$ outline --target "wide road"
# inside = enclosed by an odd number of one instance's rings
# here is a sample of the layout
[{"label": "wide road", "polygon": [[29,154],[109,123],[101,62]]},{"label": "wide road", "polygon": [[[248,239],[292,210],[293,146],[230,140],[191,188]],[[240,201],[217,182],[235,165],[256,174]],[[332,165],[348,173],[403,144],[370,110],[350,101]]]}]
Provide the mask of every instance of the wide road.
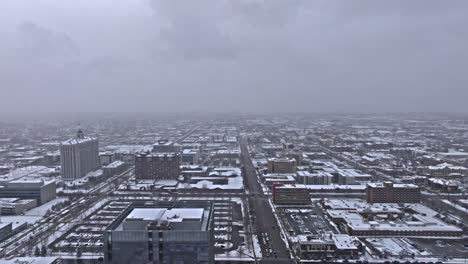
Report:
[{"label": "wide road", "polygon": [[241,160],[244,166],[244,176],[246,188],[251,195],[248,198],[250,211],[254,216],[253,222],[254,222],[255,233],[258,235],[260,242],[263,258],[259,263],[294,263],[290,256],[288,249],[281,237],[280,230],[267,197],[263,193],[262,189],[258,181],[258,177],[244,138],[241,138]]}]

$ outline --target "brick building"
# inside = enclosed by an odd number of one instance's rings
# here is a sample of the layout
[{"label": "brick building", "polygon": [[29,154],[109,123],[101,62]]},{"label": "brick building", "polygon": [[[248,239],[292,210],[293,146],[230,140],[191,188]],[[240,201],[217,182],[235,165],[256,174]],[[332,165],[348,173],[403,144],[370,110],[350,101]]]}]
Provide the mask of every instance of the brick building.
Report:
[{"label": "brick building", "polygon": [[135,156],[135,174],[137,180],[157,180],[168,179],[177,180],[180,175],[180,153],[152,153],[146,152],[144,153],[140,153]]},{"label": "brick building", "polygon": [[419,187],[413,184],[394,184],[391,182],[386,182],[382,183],[371,183],[367,184],[366,194],[368,203],[419,203],[421,199],[421,193]]},{"label": "brick building", "polygon": [[273,187],[273,202],[278,205],[304,206],[311,206],[311,201],[310,196],[307,188],[303,185],[282,185],[275,184]]},{"label": "brick building", "polygon": [[271,173],[296,173],[297,163],[295,159],[283,158],[285,159],[280,159],[270,158],[272,159],[268,159],[268,172]]}]

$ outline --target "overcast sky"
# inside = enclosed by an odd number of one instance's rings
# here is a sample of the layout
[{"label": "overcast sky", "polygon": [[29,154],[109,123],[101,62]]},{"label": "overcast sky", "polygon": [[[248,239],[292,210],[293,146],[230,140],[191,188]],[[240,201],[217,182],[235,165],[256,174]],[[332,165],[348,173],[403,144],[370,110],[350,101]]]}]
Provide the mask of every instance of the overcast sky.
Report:
[{"label": "overcast sky", "polygon": [[280,112],[284,111],[319,112],[408,112],[468,112],[468,1],[396,0],[356,0],[352,1],[314,0],[214,0],[210,1],[176,0],[159,1],[140,0],[0,0],[0,111],[69,112],[173,112],[196,111],[225,112]]}]

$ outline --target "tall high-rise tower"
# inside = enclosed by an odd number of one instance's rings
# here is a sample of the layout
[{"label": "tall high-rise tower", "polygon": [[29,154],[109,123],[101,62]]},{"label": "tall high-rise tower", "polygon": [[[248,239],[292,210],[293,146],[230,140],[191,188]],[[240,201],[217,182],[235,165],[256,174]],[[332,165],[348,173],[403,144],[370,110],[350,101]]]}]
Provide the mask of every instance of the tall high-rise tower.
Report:
[{"label": "tall high-rise tower", "polygon": [[61,155],[61,163],[62,179],[67,180],[74,180],[83,177],[90,172],[99,169],[100,165],[99,160],[99,144],[97,138],[89,137],[85,136],[81,128],[77,133],[75,138],[62,142],[60,149]]}]

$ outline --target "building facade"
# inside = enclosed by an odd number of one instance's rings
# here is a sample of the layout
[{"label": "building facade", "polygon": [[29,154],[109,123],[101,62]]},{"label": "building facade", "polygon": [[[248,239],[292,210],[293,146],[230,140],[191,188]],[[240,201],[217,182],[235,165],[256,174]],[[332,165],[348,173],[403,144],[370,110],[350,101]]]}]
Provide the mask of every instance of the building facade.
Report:
[{"label": "building facade", "polygon": [[12,223],[0,223],[0,242],[4,240],[9,237],[12,233]]},{"label": "building facade", "polygon": [[38,205],[40,205],[56,198],[56,184],[55,180],[47,181],[39,179],[34,179],[22,178],[5,183],[0,189],[0,198],[12,198],[31,199],[35,199]]},{"label": "building facade", "polygon": [[297,174],[297,179],[298,183],[302,184],[311,185],[327,185],[332,184],[333,177],[334,176],[327,172],[318,171],[315,173],[311,173],[307,171],[298,171]]},{"label": "building facade", "polygon": [[181,153],[181,162],[184,164],[188,164],[192,165],[194,164],[198,164],[199,159],[200,155],[199,151],[195,149],[183,149]]},{"label": "building facade", "polygon": [[150,263],[154,264],[165,263],[183,263],[206,264],[214,263],[214,245],[213,238],[211,209],[203,208],[174,208],[170,209],[162,208],[133,208],[126,217],[112,224],[109,230],[104,233],[104,255],[105,263],[110,264],[143,263]]},{"label": "building facade", "polygon": [[128,168],[128,164],[122,161],[118,160],[117,160],[103,167],[103,170],[104,176],[108,176],[107,177],[119,174],[123,172]]},{"label": "building facade", "polygon": [[177,180],[180,175],[180,153],[155,153],[143,152],[145,153],[140,153],[135,156],[135,175],[137,180],[159,180],[168,179]]},{"label": "building facade", "polygon": [[367,184],[366,195],[368,203],[419,203],[421,199],[421,193],[419,187],[413,184],[394,184],[391,182],[386,182],[382,183],[371,183]]},{"label": "building facade", "polygon": [[24,213],[24,212],[37,206],[37,200],[33,199],[29,199],[9,198],[0,198],[0,215],[18,215]]},{"label": "building facade", "polygon": [[344,234],[334,234],[324,233],[316,236],[308,235],[300,235],[293,241],[296,251],[301,258],[310,259],[316,259],[320,260],[339,257],[350,259],[358,258],[361,255],[364,248],[359,240],[355,237]]},{"label": "building facade", "polygon": [[62,142],[60,147],[62,178],[64,180],[73,180],[84,177],[88,173],[100,168],[99,147],[98,139],[91,137],[85,137],[82,131],[79,129],[75,138]]},{"label": "building facade", "polygon": [[283,159],[268,159],[268,172],[271,173],[296,173],[297,163],[295,159],[292,159],[287,158]]}]

